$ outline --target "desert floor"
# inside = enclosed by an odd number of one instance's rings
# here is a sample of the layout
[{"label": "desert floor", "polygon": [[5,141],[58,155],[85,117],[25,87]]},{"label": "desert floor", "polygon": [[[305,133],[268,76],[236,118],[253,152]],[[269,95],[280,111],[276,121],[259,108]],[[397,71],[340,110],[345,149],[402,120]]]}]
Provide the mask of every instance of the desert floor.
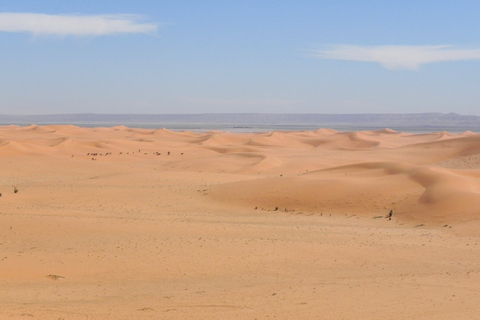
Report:
[{"label": "desert floor", "polygon": [[[0,126],[0,319],[400,319],[480,319],[480,135],[470,132],[455,134],[445,132],[410,134],[391,131],[339,132],[327,129],[299,132],[245,133],[212,132],[200,133],[125,128],[82,128],[71,126],[27,126]],[[394,213],[390,221],[386,216],[391,209]]]}]

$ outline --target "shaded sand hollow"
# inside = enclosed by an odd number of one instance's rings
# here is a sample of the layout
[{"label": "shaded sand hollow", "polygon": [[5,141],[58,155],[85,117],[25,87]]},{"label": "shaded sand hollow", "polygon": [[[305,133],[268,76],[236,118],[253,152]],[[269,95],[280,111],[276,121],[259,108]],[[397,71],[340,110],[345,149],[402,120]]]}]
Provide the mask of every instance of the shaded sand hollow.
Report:
[{"label": "shaded sand hollow", "polygon": [[[480,135],[470,132],[455,134],[445,132],[410,134],[391,131],[338,132],[333,130],[233,134],[226,132],[201,133],[135,129],[120,126],[111,128],[82,128],[71,126],[27,126],[0,126],[0,319],[448,319],[480,319]],[[393,213],[391,220],[385,218],[391,209]]]}]

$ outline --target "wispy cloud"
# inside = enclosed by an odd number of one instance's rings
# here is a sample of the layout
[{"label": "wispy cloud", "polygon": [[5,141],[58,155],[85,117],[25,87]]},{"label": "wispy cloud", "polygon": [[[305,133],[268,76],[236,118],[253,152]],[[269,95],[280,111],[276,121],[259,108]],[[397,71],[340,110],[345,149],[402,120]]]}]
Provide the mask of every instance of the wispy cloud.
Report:
[{"label": "wispy cloud", "polygon": [[151,33],[157,31],[157,25],[152,23],[140,23],[141,17],[136,15],[53,15],[34,13],[5,13],[0,13],[0,31],[7,32],[25,32],[32,33],[36,35],[56,35],[65,36],[69,35],[84,36],[98,36],[122,33]]},{"label": "wispy cloud", "polygon": [[317,58],[324,59],[345,60],[358,61],[375,62],[379,63],[384,67],[392,70],[405,69],[416,70],[423,64],[446,61],[475,60],[480,58],[480,49],[473,49],[457,48],[453,46],[446,45],[428,46],[403,46],[399,45],[385,46],[364,46],[342,45],[335,45],[322,50],[317,50],[313,52],[313,56]]}]

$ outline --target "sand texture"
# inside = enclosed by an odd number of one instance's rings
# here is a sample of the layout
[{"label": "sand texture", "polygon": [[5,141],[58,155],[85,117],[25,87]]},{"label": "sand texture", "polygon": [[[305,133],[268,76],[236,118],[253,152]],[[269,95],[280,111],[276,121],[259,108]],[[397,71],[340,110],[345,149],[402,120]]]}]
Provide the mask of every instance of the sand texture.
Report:
[{"label": "sand texture", "polygon": [[[329,130],[233,134],[215,131],[203,133],[134,129],[121,126],[109,128],[83,128],[72,126],[32,126],[0,126],[0,319],[422,319],[480,319],[480,135],[472,132],[413,134],[391,131],[338,132]],[[391,209],[394,216],[386,218]]]}]

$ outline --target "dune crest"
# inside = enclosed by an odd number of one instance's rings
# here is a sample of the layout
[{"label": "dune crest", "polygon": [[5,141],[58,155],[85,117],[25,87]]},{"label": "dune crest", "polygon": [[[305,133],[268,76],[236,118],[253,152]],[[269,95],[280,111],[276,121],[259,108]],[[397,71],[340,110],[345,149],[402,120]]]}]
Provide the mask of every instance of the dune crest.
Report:
[{"label": "dune crest", "polygon": [[398,219],[418,220],[441,224],[449,221],[477,219],[477,209],[480,205],[480,193],[479,172],[475,170],[480,168],[480,135],[472,132],[459,133],[435,132],[428,134],[406,134],[389,129],[355,132],[340,132],[329,129],[320,129],[313,131],[296,131],[237,134],[219,131],[202,133],[128,128],[124,126],[105,128],[81,128],[73,126],[43,126],[31,125],[26,127],[6,126],[0,128],[0,157],[27,157],[33,154],[37,155],[75,158],[74,166],[94,160],[104,163],[141,162],[156,166],[157,170],[185,172],[223,173],[231,175],[230,181],[209,187],[208,199],[214,203],[234,204],[248,208],[260,207],[307,211],[313,213],[349,213],[367,216],[383,214],[392,209],[396,209]]},{"label": "dune crest", "polygon": [[28,127],[0,126],[0,285],[0,319],[314,319],[324,316],[331,319],[473,319],[479,315],[478,294],[480,248],[480,135],[472,133],[448,133],[414,134],[382,130],[343,132],[328,129],[240,134],[219,131],[201,132],[135,129],[122,126],[90,128],[33,125]]}]

